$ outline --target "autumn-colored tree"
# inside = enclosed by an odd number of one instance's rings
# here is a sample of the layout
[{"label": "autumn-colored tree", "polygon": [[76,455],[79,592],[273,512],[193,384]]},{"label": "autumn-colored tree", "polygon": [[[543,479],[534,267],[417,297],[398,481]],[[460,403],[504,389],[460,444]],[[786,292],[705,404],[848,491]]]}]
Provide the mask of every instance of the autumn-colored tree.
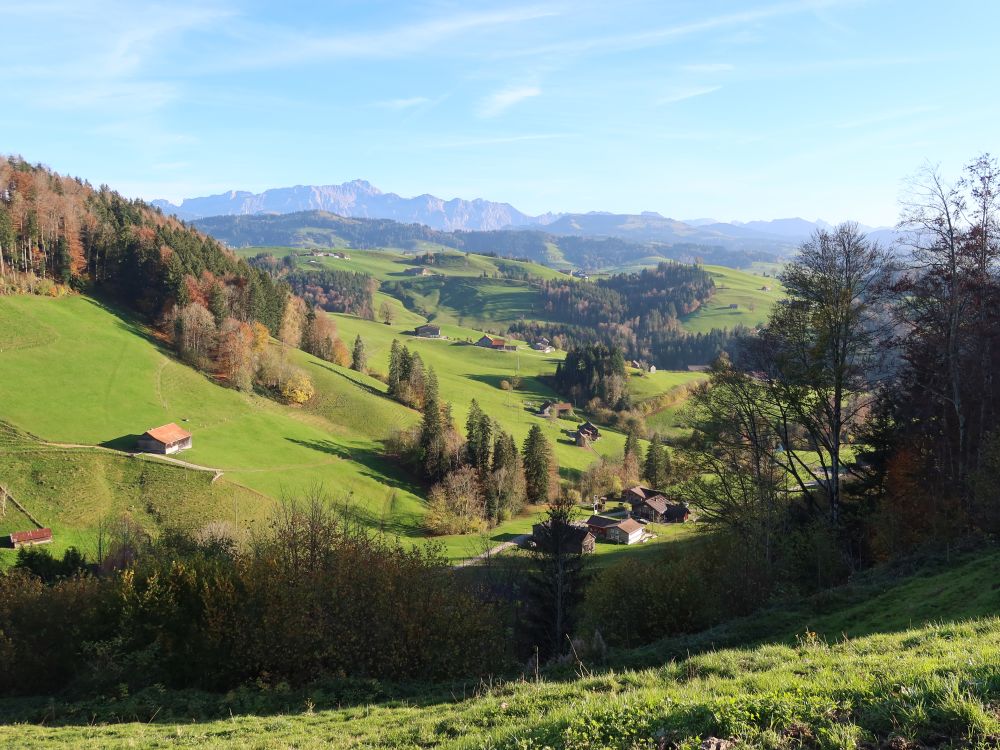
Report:
[{"label": "autumn-colored tree", "polygon": [[180,309],[176,317],[175,339],[181,356],[189,362],[199,367],[206,367],[215,345],[216,329],[214,317],[205,307],[198,303],[192,303]]},{"label": "autumn-colored tree", "polygon": [[254,356],[254,332],[250,325],[231,317],[224,320],[218,333],[217,360],[220,370],[233,386],[242,391],[252,390],[255,367]]},{"label": "autumn-colored tree", "polygon": [[308,309],[302,299],[291,295],[286,302],[281,321],[278,337],[284,345],[294,348],[299,348],[302,344]]},{"label": "autumn-colored tree", "polygon": [[315,388],[307,373],[299,369],[294,369],[280,387],[280,391],[285,400],[293,404],[300,405],[310,400],[315,393]]}]

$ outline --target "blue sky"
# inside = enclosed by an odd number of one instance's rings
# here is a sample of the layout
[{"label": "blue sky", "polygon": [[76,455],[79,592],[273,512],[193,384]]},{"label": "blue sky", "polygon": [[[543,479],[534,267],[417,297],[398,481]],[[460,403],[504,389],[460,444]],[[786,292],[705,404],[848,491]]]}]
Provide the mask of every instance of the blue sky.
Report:
[{"label": "blue sky", "polygon": [[894,222],[903,179],[928,160],[953,173],[980,151],[1000,151],[997,44],[1000,3],[969,0],[792,0],[769,2],[604,0],[483,2],[356,0],[336,2],[87,2],[0,0],[3,63],[0,67],[0,149],[144,198],[179,198],[216,192],[367,179],[385,191],[507,201],[524,211],[654,210],[675,218],[749,219],[794,216],[884,224]]}]

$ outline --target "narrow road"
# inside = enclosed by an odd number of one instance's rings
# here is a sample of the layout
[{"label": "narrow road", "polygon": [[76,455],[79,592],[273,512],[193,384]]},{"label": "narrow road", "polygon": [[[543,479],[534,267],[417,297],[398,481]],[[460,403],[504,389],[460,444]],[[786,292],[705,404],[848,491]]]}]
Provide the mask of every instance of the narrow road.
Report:
[{"label": "narrow road", "polygon": [[53,442],[44,441],[41,445],[62,449],[77,449],[96,450],[110,453],[121,456],[157,461],[167,462],[190,469],[214,474],[213,482],[223,475],[224,470],[192,463],[166,455],[140,452],[130,452],[104,446]]},{"label": "narrow road", "polygon": [[453,568],[462,568],[478,564],[484,560],[510,548],[523,546],[532,536],[529,534],[523,534],[502,543],[478,555],[469,558],[453,566]]}]

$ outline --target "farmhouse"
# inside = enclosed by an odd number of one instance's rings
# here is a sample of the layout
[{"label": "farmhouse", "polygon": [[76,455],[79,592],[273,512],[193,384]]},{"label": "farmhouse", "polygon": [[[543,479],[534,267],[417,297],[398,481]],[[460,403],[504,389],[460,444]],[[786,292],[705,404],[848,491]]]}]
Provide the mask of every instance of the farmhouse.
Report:
[{"label": "farmhouse", "polygon": [[555,416],[560,417],[571,414],[573,410],[573,406],[568,402],[555,402],[547,401],[542,403],[538,410],[538,414],[545,417]]},{"label": "farmhouse", "polygon": [[27,546],[31,546],[50,543],[53,541],[52,530],[48,527],[26,531],[12,532],[9,536],[9,540],[12,547],[16,549]]},{"label": "farmhouse", "polygon": [[415,334],[420,337],[431,338],[439,338],[441,335],[441,331],[440,326],[433,324],[424,324],[415,328]]},{"label": "farmhouse", "polygon": [[615,524],[607,530],[606,537],[609,541],[622,544],[631,545],[642,541],[645,534],[643,526],[634,519],[629,518]]},{"label": "farmhouse", "polygon": [[137,446],[140,451],[150,453],[169,454],[188,449],[192,447],[192,434],[184,430],[174,423],[170,423],[147,431],[137,439]]},{"label": "farmhouse", "polygon": [[586,523],[589,530],[597,539],[607,539],[609,529],[618,525],[621,521],[618,519],[614,519],[598,515],[593,515],[588,518]]},{"label": "farmhouse", "polygon": [[555,350],[550,344],[547,339],[540,339],[532,344],[532,349],[545,353],[549,353]]},{"label": "farmhouse", "polygon": [[595,425],[588,421],[579,426],[577,430],[578,435],[582,435],[592,442],[600,438],[600,434],[599,430]]},{"label": "farmhouse", "polygon": [[475,342],[477,346],[488,348],[500,351],[512,351],[516,350],[516,345],[507,343],[506,339],[491,336],[485,333],[480,339]]},{"label": "farmhouse", "polygon": [[[558,542],[561,552],[569,554],[593,553],[595,544],[595,538],[586,525],[573,523],[567,525],[566,532]],[[546,551],[550,551],[552,546],[557,541],[553,539],[550,520],[532,525],[532,540],[537,547]]]},{"label": "farmhouse", "polygon": [[425,267],[409,267],[404,270],[404,274],[410,276],[428,276],[433,275],[431,271]]}]

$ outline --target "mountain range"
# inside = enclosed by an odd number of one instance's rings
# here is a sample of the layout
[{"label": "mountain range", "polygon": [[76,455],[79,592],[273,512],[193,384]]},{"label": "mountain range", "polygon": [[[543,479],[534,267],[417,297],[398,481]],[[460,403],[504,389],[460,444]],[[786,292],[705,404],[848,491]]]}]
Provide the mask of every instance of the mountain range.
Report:
[{"label": "mountain range", "polygon": [[[818,228],[831,228],[829,223],[795,218],[745,222],[723,222],[705,218],[681,221],[650,211],[634,214],[600,212],[529,215],[506,203],[479,199],[467,200],[458,198],[447,200],[428,194],[407,198],[380,190],[367,181],[358,179],[338,185],[304,186],[271,189],[258,193],[239,191],[185,199],[179,204],[157,199],[152,203],[165,212],[189,221],[218,216],[246,216],[321,211],[352,218],[389,219],[397,222],[419,224],[441,231],[492,231],[504,229],[531,229],[562,236],[614,237],[639,242],[706,245],[732,249],[786,254]],[[892,230],[872,229],[877,240],[892,241]]]}]

